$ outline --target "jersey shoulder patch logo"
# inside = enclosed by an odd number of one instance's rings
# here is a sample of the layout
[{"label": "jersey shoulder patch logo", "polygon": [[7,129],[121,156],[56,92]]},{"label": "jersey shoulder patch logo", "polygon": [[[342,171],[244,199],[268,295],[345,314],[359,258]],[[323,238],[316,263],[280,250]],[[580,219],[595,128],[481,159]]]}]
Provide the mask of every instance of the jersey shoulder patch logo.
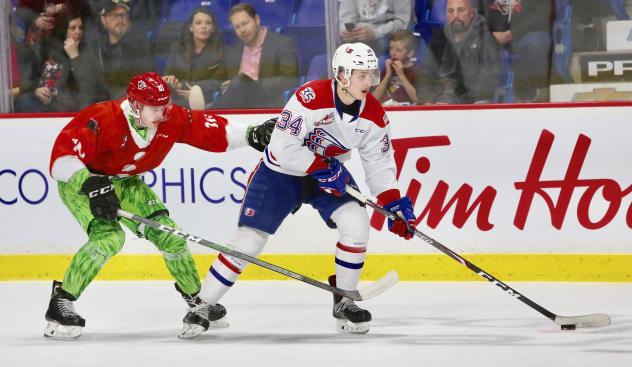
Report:
[{"label": "jersey shoulder patch logo", "polygon": [[308,134],[304,141],[304,145],[310,150],[319,155],[325,157],[333,157],[347,153],[350,149],[347,148],[328,132],[321,128],[317,128]]},{"label": "jersey shoulder patch logo", "polygon": [[86,126],[91,130],[91,131],[96,133],[98,130],[98,123],[94,118],[90,118],[87,122]]},{"label": "jersey shoulder patch logo", "polygon": [[312,88],[310,87],[308,87],[301,91],[300,91],[299,95],[304,103],[308,103],[316,98],[316,94]]}]

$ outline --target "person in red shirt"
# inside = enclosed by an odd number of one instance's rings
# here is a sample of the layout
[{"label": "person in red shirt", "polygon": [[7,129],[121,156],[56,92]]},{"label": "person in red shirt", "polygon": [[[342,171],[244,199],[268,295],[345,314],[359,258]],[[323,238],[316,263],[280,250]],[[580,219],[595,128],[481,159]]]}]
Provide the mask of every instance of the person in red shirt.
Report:
[{"label": "person in red shirt", "polygon": [[59,338],[78,338],[86,321],[74,311],[73,304],[107,261],[123,247],[125,236],[119,222],[154,244],[163,254],[166,266],[176,281],[176,289],[180,292],[190,308],[183,320],[184,325],[178,337],[187,338],[193,333],[197,335],[211,326],[226,327],[227,323],[223,320],[226,310],[222,305],[207,305],[199,298],[200,282],[193,259],[184,239],[148,227],[140,226],[126,219],[117,219],[117,210],[121,208],[152,219],[168,226],[178,228],[162,201],[142,180],[140,175],[159,166],[175,143],[183,143],[211,152],[221,152],[248,145],[262,152],[269,141],[276,119],[243,129],[228,122],[225,118],[202,111],[192,111],[172,103],[168,86],[158,74],[150,72],[134,76],[128,86],[126,98],[94,104],[81,111],[62,129],[53,146],[50,163],[50,174],[58,182],[59,196],[88,235],[88,242],[76,253],[66,271],[62,282],[54,281],[50,302],[45,317],[48,322],[44,336]]}]

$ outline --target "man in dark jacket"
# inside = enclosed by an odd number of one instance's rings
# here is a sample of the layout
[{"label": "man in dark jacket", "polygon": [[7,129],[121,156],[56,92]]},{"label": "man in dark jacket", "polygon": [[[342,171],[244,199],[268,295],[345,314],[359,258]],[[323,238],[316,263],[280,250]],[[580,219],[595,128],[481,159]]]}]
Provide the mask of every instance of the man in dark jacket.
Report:
[{"label": "man in dark jacket", "polygon": [[[441,103],[481,103],[490,102],[499,83],[501,71],[501,48],[490,32],[483,17],[479,15],[468,0],[448,0],[446,12],[447,23],[440,37],[433,37],[428,47],[427,53],[417,78],[418,103],[424,104]],[[445,44],[441,45],[441,39],[445,39]]]},{"label": "man in dark jacket", "polygon": [[142,34],[136,34],[129,32],[131,27],[129,16],[130,7],[125,3],[106,0],[100,14],[101,22],[104,30],[97,40],[89,45],[86,51],[86,56],[82,61],[82,65],[76,72],[79,80],[80,102],[82,108],[96,102],[120,98],[126,95],[126,90],[128,82],[133,76],[141,72],[154,69],[154,64],[146,37]]},{"label": "man in dark jacket", "polygon": [[551,48],[552,41],[551,36],[553,9],[554,4],[553,0],[485,0],[481,8],[481,13],[486,19],[491,32],[501,45],[512,54],[514,76],[514,96],[516,100],[527,102],[542,102],[547,100],[546,93],[549,83]]},{"label": "man in dark jacket", "polygon": [[280,107],[284,105],[283,92],[295,85],[298,73],[298,67],[295,47],[291,39],[273,32],[261,26],[261,20],[254,7],[246,3],[240,3],[231,8],[229,15],[230,21],[240,42],[227,48],[225,55],[225,63],[229,79],[222,84],[222,95],[212,108],[253,108]]}]

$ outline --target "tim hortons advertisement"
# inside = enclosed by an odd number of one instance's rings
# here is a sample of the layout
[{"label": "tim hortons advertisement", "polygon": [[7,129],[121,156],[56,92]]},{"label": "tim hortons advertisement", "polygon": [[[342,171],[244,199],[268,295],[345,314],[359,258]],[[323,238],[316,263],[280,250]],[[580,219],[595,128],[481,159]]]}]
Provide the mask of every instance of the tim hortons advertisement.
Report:
[{"label": "tim hortons advertisement", "polygon": [[[518,108],[514,109],[394,111],[389,113],[392,130],[390,140],[394,149],[400,190],[413,200],[421,231],[461,253],[629,253],[632,242],[632,180],[630,138],[632,134],[631,107],[601,107],[584,108]],[[0,121],[0,209],[1,223],[0,250],[4,253],[73,253],[85,242],[85,235],[58,197],[56,184],[47,173],[52,142],[69,118],[29,119],[12,118]],[[227,242],[235,228],[249,173],[259,160],[259,153],[247,147],[221,154],[207,153],[188,146],[177,145],[160,167],[144,174],[144,180],[165,202],[172,216],[184,231],[221,244]],[[264,253],[331,253],[338,233],[326,227],[315,210],[305,204],[298,212],[287,219],[265,248]],[[387,231],[385,220],[378,213],[370,213],[372,229],[370,245],[372,253],[436,253],[421,240],[402,241]],[[155,253],[153,246],[129,233],[124,253]],[[363,183],[364,175],[361,161],[356,151],[347,166],[366,195],[373,195]],[[244,124],[264,121],[271,115],[229,115],[230,122]],[[192,243],[192,252],[210,252]]]}]

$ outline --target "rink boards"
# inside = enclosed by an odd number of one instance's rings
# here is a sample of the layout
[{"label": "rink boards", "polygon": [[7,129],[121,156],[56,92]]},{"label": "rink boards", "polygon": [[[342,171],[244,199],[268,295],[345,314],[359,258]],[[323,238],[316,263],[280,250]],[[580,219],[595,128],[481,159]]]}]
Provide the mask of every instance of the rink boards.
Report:
[{"label": "rink boards", "polygon": [[[389,112],[400,190],[413,198],[422,231],[500,278],[520,280],[632,281],[632,193],[631,152],[629,140],[632,135],[631,107],[611,105],[573,107],[562,106],[473,109],[428,109]],[[0,279],[48,279],[61,276],[71,256],[85,241],[85,235],[59,200],[55,183],[48,175],[49,155],[54,138],[70,117],[42,117],[20,118],[7,116],[0,121],[0,218]],[[187,146],[177,146],[159,169],[146,173],[145,180],[167,204],[174,219],[184,230],[220,244],[226,243],[235,227],[249,172],[259,160],[259,153],[247,147],[224,154],[207,153]],[[374,213],[365,277],[371,279],[394,267],[404,280],[458,280],[477,279],[471,273],[420,240],[403,241],[392,236],[379,216]],[[332,271],[336,231],[328,230],[314,210],[305,207],[286,221],[264,250],[264,259],[305,274],[323,278]],[[168,275],[156,248],[130,234],[124,250],[107,264],[100,276],[104,279],[168,279]],[[211,251],[191,243],[201,273],[205,273],[214,255]],[[245,124],[263,121],[275,113],[226,115],[231,122]],[[361,161],[357,154],[347,165],[366,194]],[[278,279],[275,274],[250,267],[243,276],[250,279]]]}]

